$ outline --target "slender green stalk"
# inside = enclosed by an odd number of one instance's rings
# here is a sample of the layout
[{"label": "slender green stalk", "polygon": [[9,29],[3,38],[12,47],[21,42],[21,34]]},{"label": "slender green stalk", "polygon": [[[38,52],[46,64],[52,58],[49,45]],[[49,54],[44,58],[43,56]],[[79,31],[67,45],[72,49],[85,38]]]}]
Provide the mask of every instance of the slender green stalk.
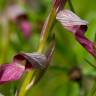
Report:
[{"label": "slender green stalk", "polygon": [[91,90],[87,96],[96,96],[96,81],[95,79],[94,84]]},{"label": "slender green stalk", "polygon": [[25,96],[26,92],[27,92],[26,87],[30,82],[34,73],[34,70],[30,71],[29,71],[25,79],[24,80],[24,81],[21,87],[17,96]]},{"label": "slender green stalk", "polygon": [[[51,11],[45,23],[41,32],[41,35],[39,45],[37,52],[42,53],[43,49],[44,50],[46,43],[49,33],[49,32],[53,26],[56,16],[56,11],[54,7],[52,7]],[[27,91],[29,90],[26,90],[27,85],[29,84],[32,79],[32,77],[33,73],[29,73],[26,75],[28,75],[23,83],[23,86],[22,84],[21,89],[19,93],[19,96],[24,96],[26,92]],[[27,83],[26,84],[26,82],[27,82]]]},{"label": "slender green stalk", "polygon": [[68,0],[68,3],[71,10],[72,11],[75,13],[74,7],[73,6],[71,0]]},{"label": "slender green stalk", "polygon": [[[55,8],[53,7],[51,11],[49,16],[48,17],[44,26],[41,33],[41,36],[39,45],[38,52],[42,52],[46,44],[45,44],[48,37],[49,32],[52,27],[53,27],[56,16],[57,13]],[[70,7],[73,12],[75,12],[71,2],[72,1],[68,0],[69,4]]]},{"label": "slender green stalk", "polygon": [[96,84],[95,87],[95,91],[93,96],[96,96]]},{"label": "slender green stalk", "polygon": [[[42,30],[40,41],[39,45],[38,52],[42,53],[43,50],[45,46],[46,41],[48,37],[48,34],[54,21],[56,16],[55,11],[56,10],[52,9],[50,14],[46,21],[46,22]],[[19,92],[18,96],[25,96],[25,95],[28,90],[26,90],[26,88],[32,79],[33,75],[34,72],[28,72],[26,77],[23,83]]]},{"label": "slender green stalk", "polygon": [[90,66],[96,69],[96,66],[89,61],[90,60],[84,59]]},{"label": "slender green stalk", "polygon": [[10,32],[9,28],[10,30],[9,26],[10,27],[7,19],[5,18],[7,17],[3,18],[2,19],[2,36],[3,34],[2,39],[2,44],[1,55],[1,59],[2,57],[1,63],[5,63],[8,55],[7,54],[9,44],[10,36]]},{"label": "slender green stalk", "polygon": [[38,52],[42,53],[43,50],[46,44],[45,44],[48,37],[49,32],[55,20],[56,14],[56,12],[54,8],[52,8],[52,9],[49,16],[48,17],[45,23],[41,33],[41,36],[39,45]]}]

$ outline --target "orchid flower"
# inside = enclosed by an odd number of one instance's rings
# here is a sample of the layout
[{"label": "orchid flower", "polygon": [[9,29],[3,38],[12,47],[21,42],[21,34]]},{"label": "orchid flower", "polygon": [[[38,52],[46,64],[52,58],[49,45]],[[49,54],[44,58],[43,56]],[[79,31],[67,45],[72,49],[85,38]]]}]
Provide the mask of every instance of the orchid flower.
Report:
[{"label": "orchid flower", "polygon": [[28,19],[27,13],[19,6],[15,5],[14,5],[12,6],[11,6],[7,9],[6,14],[7,12],[7,17],[14,22],[21,31],[22,31],[25,38],[29,38],[31,35],[31,31],[32,29],[31,24]]},{"label": "orchid flower", "polygon": [[[0,84],[2,84],[12,81],[19,80],[22,76],[24,73],[24,72],[36,69],[38,70],[42,70],[42,72],[47,68],[51,58],[53,54],[54,48],[54,44],[53,47],[52,47],[49,49],[48,49],[47,53],[43,54],[34,52],[32,53],[20,53],[15,56],[14,55],[13,62],[9,64],[5,64],[0,66]],[[37,80],[36,78],[36,80],[35,83]]]},{"label": "orchid flower", "polygon": [[79,17],[72,12],[68,10],[62,10],[64,11],[60,11],[57,15],[57,17],[56,17],[59,22],[60,20],[60,22],[63,26],[63,27],[69,31],[71,31],[74,35],[77,41],[90,53],[94,56],[96,56],[96,51],[94,47],[94,43],[85,37],[84,34],[87,30],[87,21],[80,19],[80,17]]},{"label": "orchid flower", "polygon": [[36,53],[31,53],[33,54],[27,53],[21,53],[19,54],[18,54],[14,57],[13,62],[9,64],[5,64],[0,66],[0,83],[3,84],[1,83],[6,83],[10,81],[19,80],[25,71],[28,70],[42,68],[46,65],[42,65],[45,64],[47,59],[46,58],[44,55]]}]

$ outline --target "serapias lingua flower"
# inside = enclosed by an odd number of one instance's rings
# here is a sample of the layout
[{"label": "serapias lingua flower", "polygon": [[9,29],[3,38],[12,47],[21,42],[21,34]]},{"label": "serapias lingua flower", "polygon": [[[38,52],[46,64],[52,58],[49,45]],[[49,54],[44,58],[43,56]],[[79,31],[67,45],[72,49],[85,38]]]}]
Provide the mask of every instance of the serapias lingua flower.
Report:
[{"label": "serapias lingua flower", "polygon": [[32,31],[32,27],[30,22],[28,18],[27,12],[21,7],[17,5],[12,5],[8,7],[6,11],[6,14],[9,19],[14,22],[17,26],[22,32],[25,38],[29,38],[31,35]]},{"label": "serapias lingua flower", "polygon": [[29,71],[35,69],[41,69],[45,68],[46,64],[45,66],[47,59],[43,54],[35,53],[30,53],[32,54],[28,53],[21,53],[19,54],[18,54],[14,57],[13,62],[9,64],[5,64],[0,66],[0,84],[6,83],[12,81],[19,80],[25,71]]},{"label": "serapias lingua flower", "polygon": [[35,52],[31,53],[20,53],[14,56],[13,61],[13,62],[9,64],[5,64],[0,66],[0,84],[2,84],[17,80],[19,80],[22,76],[24,73],[24,72],[33,70],[37,69],[35,70],[41,70],[43,73],[41,74],[41,73],[40,71],[39,75],[40,73],[39,77],[37,77],[34,83],[35,83],[40,79],[40,75],[42,75],[44,72],[44,71],[48,66],[48,65],[50,62],[51,58],[53,54],[54,48],[54,44],[52,48],[51,46],[51,48],[47,50],[47,53],[43,54]]},{"label": "serapias lingua flower", "polygon": [[60,20],[61,25],[62,24],[64,28],[73,33],[77,41],[90,53],[94,56],[96,56],[96,51],[94,47],[94,43],[85,37],[84,34],[87,30],[87,21],[80,19],[80,17],[79,17],[74,13],[68,10],[64,10],[60,11],[57,15],[57,17],[56,17],[59,22]]}]

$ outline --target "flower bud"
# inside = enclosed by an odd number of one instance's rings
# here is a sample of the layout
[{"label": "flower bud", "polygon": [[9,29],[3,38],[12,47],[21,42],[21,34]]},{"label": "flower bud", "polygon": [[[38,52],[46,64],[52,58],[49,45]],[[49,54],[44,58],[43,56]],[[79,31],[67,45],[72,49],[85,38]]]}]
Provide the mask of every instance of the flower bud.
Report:
[{"label": "flower bud", "polygon": [[74,81],[79,82],[82,80],[82,73],[80,69],[81,68],[76,67],[72,67],[74,68],[71,68],[69,72],[69,76],[70,80]]}]

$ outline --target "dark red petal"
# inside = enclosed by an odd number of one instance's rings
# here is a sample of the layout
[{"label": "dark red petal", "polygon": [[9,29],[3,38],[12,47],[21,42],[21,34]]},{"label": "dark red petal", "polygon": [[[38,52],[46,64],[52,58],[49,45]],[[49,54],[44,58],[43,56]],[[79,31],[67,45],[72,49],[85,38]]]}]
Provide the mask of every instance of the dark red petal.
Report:
[{"label": "dark red petal", "polygon": [[94,47],[94,43],[85,37],[84,34],[85,33],[87,29],[87,25],[84,25],[80,26],[80,27],[75,34],[76,39],[88,52],[94,56],[96,56],[96,51]]},{"label": "dark red petal", "polygon": [[0,70],[0,83],[2,84],[3,83],[7,83],[7,82],[16,80],[20,79],[20,78],[22,75],[25,69],[23,66],[21,66],[17,63],[12,62],[14,63],[10,64],[1,65]]},{"label": "dark red petal", "polygon": [[61,9],[62,11],[67,0],[53,0],[53,5],[57,12],[59,12]]}]

